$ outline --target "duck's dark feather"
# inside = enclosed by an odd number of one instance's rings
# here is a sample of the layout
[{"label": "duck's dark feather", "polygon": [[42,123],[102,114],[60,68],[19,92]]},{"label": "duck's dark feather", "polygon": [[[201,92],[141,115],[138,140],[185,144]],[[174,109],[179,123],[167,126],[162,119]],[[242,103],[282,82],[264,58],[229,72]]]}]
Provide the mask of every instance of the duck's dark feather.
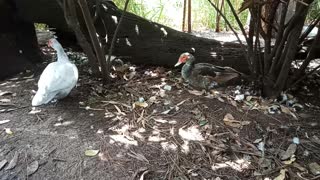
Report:
[{"label": "duck's dark feather", "polygon": [[235,70],[231,68],[226,68],[218,66],[216,66],[206,63],[198,63],[197,65],[196,63],[192,71],[192,75],[193,77],[200,76],[196,79],[201,79],[201,77],[206,78],[212,79],[214,81],[218,83],[224,83],[232,79],[240,76],[240,73]]}]

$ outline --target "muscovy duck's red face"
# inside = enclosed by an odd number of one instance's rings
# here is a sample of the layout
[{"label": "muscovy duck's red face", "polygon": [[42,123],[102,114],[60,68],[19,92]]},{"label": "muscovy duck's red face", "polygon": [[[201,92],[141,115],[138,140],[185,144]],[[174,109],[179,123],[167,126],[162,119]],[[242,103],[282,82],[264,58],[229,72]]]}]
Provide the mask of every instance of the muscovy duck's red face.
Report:
[{"label": "muscovy duck's red face", "polygon": [[50,47],[54,49],[57,50],[59,49],[61,45],[59,43],[55,38],[50,38],[52,39],[49,39],[47,44],[49,48]]},{"label": "muscovy duck's red face", "polygon": [[48,47],[52,47],[52,43],[53,45],[52,39],[49,39],[48,44],[47,42]]},{"label": "muscovy duck's red face", "polygon": [[188,53],[185,53],[181,54],[178,61],[175,65],[175,67],[179,66],[181,64],[186,63],[189,58],[190,58],[190,54]]}]

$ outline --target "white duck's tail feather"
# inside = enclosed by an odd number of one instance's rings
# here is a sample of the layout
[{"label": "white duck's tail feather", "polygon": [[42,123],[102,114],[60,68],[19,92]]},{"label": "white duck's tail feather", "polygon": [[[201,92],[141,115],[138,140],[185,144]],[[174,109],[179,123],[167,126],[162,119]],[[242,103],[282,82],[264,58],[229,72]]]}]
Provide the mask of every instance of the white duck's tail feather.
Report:
[{"label": "white duck's tail feather", "polygon": [[56,94],[54,93],[45,93],[41,91],[37,91],[37,92],[33,98],[32,101],[32,106],[39,106],[45,104],[46,104],[52,100],[54,99],[52,98],[54,98]]}]

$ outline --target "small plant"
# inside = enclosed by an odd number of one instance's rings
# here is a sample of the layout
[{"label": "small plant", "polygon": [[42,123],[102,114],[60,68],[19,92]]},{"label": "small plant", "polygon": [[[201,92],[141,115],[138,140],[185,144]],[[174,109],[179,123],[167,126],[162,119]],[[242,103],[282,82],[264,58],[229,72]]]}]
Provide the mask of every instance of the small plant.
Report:
[{"label": "small plant", "polygon": [[39,23],[34,23],[34,25],[37,31],[38,30],[44,31],[49,29],[48,25]]}]

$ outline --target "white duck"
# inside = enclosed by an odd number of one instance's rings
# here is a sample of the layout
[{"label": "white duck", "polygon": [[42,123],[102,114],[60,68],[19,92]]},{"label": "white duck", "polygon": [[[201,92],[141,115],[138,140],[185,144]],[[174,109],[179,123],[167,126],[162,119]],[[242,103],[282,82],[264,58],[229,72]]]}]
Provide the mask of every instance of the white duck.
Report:
[{"label": "white duck", "polygon": [[62,46],[57,40],[53,38],[48,41],[48,46],[51,47],[57,51],[57,56],[58,60],[49,64],[42,73],[38,82],[38,90],[32,100],[32,106],[38,106],[43,104],[47,104],[49,102],[54,99],[61,99],[67,96],[70,92],[75,86],[77,82],[78,78],[78,70],[76,66],[70,62],[67,55],[64,51]]}]

